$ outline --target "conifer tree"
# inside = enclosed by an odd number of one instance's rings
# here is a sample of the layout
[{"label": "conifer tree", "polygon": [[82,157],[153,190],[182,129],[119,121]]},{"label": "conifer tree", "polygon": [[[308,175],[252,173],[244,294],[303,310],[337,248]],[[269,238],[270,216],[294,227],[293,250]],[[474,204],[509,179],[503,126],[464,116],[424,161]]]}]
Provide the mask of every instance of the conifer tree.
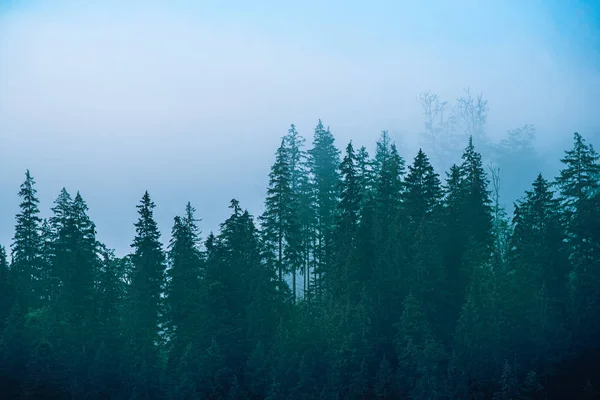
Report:
[{"label": "conifer tree", "polygon": [[375,178],[373,170],[373,162],[370,158],[369,154],[364,146],[361,146],[356,155],[356,165],[358,180],[358,185],[360,189],[362,202],[361,205],[361,209],[364,208],[366,202],[369,196],[373,194]]},{"label": "conifer tree", "polygon": [[[523,354],[531,351],[550,350],[542,347],[550,340],[555,342],[561,336],[559,320],[565,317],[567,310],[565,302],[567,295],[565,283],[569,272],[568,252],[564,242],[564,236],[558,200],[554,196],[549,183],[539,174],[530,191],[526,191],[525,195],[515,206],[513,221],[513,234],[511,238],[509,256],[510,267],[514,269],[509,285],[513,287],[517,286],[521,288],[518,292],[508,288],[507,300],[513,302],[510,308],[513,322],[513,342],[523,344],[519,351]],[[551,323],[550,327],[542,328],[539,301],[539,294],[543,287],[547,294],[549,303],[548,310],[544,310]],[[529,335],[522,334],[529,328]]]},{"label": "conifer tree", "polygon": [[66,266],[65,274],[62,280],[63,286],[61,294],[66,304],[70,304],[72,316],[75,324],[86,324],[90,329],[95,312],[95,285],[99,267],[98,247],[95,226],[87,214],[88,207],[78,191],[71,208],[71,226],[67,227],[72,230],[73,245],[72,252],[72,263]]},{"label": "conifer tree", "polygon": [[290,265],[292,277],[292,291],[294,302],[297,297],[297,271],[309,271],[309,254],[311,250],[311,243],[312,213],[311,192],[307,189],[308,182],[307,155],[303,148],[305,140],[297,131],[293,123],[284,138],[289,162],[290,182],[290,215],[288,219],[287,258]]},{"label": "conifer tree", "polygon": [[68,265],[73,263],[72,254],[74,243],[72,220],[72,198],[66,189],[62,188],[51,210],[53,214],[48,221],[48,226],[45,227],[45,232],[44,239],[49,243],[45,243],[46,255],[49,262],[49,269],[48,273],[49,283],[49,297],[55,303],[63,284],[62,280],[67,273],[65,269]]},{"label": "conifer tree", "polygon": [[404,182],[403,203],[404,214],[410,227],[410,232],[413,233],[422,220],[433,213],[435,207],[441,199],[442,195],[441,185],[438,176],[434,171],[425,153],[420,149],[414,160],[413,165],[408,165],[408,173]]},{"label": "conifer tree", "polygon": [[405,161],[398,153],[396,146],[392,143],[387,131],[383,131],[380,139],[377,143],[377,151],[375,155],[374,165],[375,181],[375,197],[378,204],[379,216],[382,220],[391,222],[397,218],[399,209],[400,197],[402,190],[402,179],[405,169]]},{"label": "conifer tree", "polygon": [[489,181],[482,164],[481,155],[475,151],[472,138],[469,138],[469,143],[462,156],[463,161],[460,167],[463,179],[464,197],[464,221],[466,224],[468,232],[468,238],[471,242],[472,246],[477,247],[481,253],[475,257],[474,262],[485,262],[489,256],[491,250],[492,228],[492,212],[490,194],[488,187]]},{"label": "conifer tree", "polygon": [[40,231],[41,219],[39,215],[37,192],[35,188],[35,180],[27,169],[25,180],[20,189],[19,195],[21,199],[20,210],[16,217],[15,234],[11,248],[12,254],[11,272],[14,280],[17,299],[19,303],[21,312],[27,313],[28,309],[40,306],[42,295],[40,285],[41,279],[40,272],[41,250],[42,245]]},{"label": "conifer tree", "polygon": [[572,149],[565,152],[565,157],[560,161],[564,164],[565,168],[560,171],[560,175],[556,178],[556,182],[559,187],[564,207],[570,219],[584,201],[597,191],[600,186],[600,165],[598,162],[600,157],[594,149],[592,145],[586,143],[584,138],[578,133],[574,133],[574,145]]},{"label": "conifer tree", "polygon": [[321,290],[319,278],[330,262],[332,255],[332,239],[336,207],[339,195],[339,178],[338,168],[340,161],[340,152],[335,146],[335,139],[329,129],[325,129],[320,119],[314,131],[313,148],[309,150],[309,161],[315,193],[316,217],[316,245],[315,252],[316,264],[314,272],[316,277],[314,290],[318,294]]},{"label": "conifer tree", "polygon": [[168,253],[169,267],[167,274],[169,278],[166,293],[166,301],[169,314],[169,327],[171,331],[171,339],[178,352],[182,350],[194,339],[194,332],[199,329],[199,320],[200,282],[203,272],[202,255],[198,247],[199,237],[199,232],[194,215],[194,209],[189,202],[186,206],[185,218],[175,217]]},{"label": "conifer tree", "polygon": [[246,211],[242,211],[238,201],[234,199],[231,203],[232,214],[221,226],[221,232],[217,238],[209,236],[206,247],[209,252],[206,268],[206,292],[203,297],[203,309],[207,337],[218,337],[225,351],[223,355],[225,365],[241,377],[242,370],[252,349],[250,344],[259,340],[265,343],[270,343],[275,329],[282,300],[288,293],[276,291],[276,277],[274,271],[261,261],[259,237],[251,215]]},{"label": "conifer tree", "polygon": [[109,350],[118,348],[115,343],[118,339],[121,326],[121,319],[124,311],[122,308],[125,295],[125,289],[123,281],[123,271],[121,267],[122,262],[115,256],[114,251],[109,249],[104,245],[99,248],[101,257],[101,261],[99,273],[97,294],[98,304],[98,320],[99,332],[96,334]]},{"label": "conifer tree", "polygon": [[[266,257],[267,261],[277,273],[282,286],[284,282],[284,274],[296,267],[299,256],[299,247],[296,241],[299,237],[296,230],[298,221],[294,208],[296,204],[292,190],[291,181],[292,175],[290,167],[290,159],[288,155],[288,150],[285,145],[285,140],[282,140],[281,144],[277,151],[275,162],[271,169],[269,186],[265,203],[265,211],[261,217],[263,240],[266,250]],[[294,268],[287,262],[288,260],[293,262]]]},{"label": "conifer tree", "polygon": [[132,390],[140,396],[145,396],[153,391],[153,385],[158,384],[157,380],[159,364],[157,345],[161,338],[159,334],[163,302],[162,297],[165,275],[165,257],[160,240],[160,234],[153,215],[155,205],[146,190],[138,207],[139,220],[135,223],[136,235],[131,246],[133,250],[131,257],[132,267],[128,297],[127,324],[130,347],[134,360]]},{"label": "conifer tree", "polygon": [[560,161],[565,165],[556,181],[560,189],[561,195],[572,269],[570,276],[573,300],[573,307],[574,325],[577,331],[576,340],[579,344],[588,342],[600,332],[600,326],[598,322],[600,302],[600,239],[597,227],[599,222],[600,200],[598,193],[600,186],[600,157],[591,144],[587,144],[580,134],[574,133],[574,148],[565,152],[565,157]]},{"label": "conifer tree", "polygon": [[359,183],[356,168],[356,156],[351,142],[347,146],[343,160],[339,167],[342,179],[340,183],[340,200],[336,217],[336,223],[334,239],[334,251],[335,255],[325,280],[329,283],[330,294],[335,299],[345,302],[346,312],[350,312],[350,279],[354,277],[352,260],[355,250],[355,237],[357,230],[361,201]]}]

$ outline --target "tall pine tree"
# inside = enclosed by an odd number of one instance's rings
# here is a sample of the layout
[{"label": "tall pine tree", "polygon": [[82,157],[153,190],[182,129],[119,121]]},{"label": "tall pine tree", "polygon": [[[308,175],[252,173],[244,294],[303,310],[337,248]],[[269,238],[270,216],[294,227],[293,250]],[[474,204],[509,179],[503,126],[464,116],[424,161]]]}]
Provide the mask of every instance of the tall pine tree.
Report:
[{"label": "tall pine tree", "polygon": [[39,201],[35,187],[35,180],[27,169],[25,181],[21,186],[19,193],[21,199],[20,210],[16,217],[17,221],[12,246],[12,256],[11,271],[14,281],[17,299],[21,312],[25,313],[31,308],[36,308],[41,304],[42,292],[40,285],[42,281],[40,270],[42,241],[40,231],[41,218],[39,216]]}]

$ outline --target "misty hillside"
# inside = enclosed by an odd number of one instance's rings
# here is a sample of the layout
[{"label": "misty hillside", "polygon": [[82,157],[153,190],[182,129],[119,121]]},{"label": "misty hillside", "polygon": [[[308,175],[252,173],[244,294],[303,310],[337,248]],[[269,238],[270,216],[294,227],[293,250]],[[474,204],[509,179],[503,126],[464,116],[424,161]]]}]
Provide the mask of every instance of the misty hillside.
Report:
[{"label": "misty hillside", "polygon": [[[461,156],[440,175],[431,163],[447,162],[442,152],[446,148],[432,133],[429,147],[440,153],[437,162],[422,150],[411,156],[401,154],[386,130],[380,136],[373,155],[352,140],[339,149],[332,133],[320,120],[309,146],[293,124],[274,154],[262,215],[252,216],[236,198],[229,203],[230,215],[216,232],[201,236],[197,221],[207,210],[197,210],[189,202],[173,220],[171,232],[160,232],[153,215],[155,204],[147,191],[137,206],[138,218],[129,256],[119,257],[96,238],[96,229],[82,195],[62,190],[52,206],[52,217],[41,219],[35,177],[28,170],[19,192],[20,202],[11,247],[0,247],[0,390],[6,398],[135,399],[543,399],[594,398],[600,385],[600,157],[579,133],[575,133],[554,177],[535,173],[530,126],[510,133],[499,150],[470,130]],[[500,204],[500,176],[494,162],[487,169],[475,143],[488,150],[500,165],[507,150],[514,159],[507,180],[535,176],[510,211]],[[160,238],[169,238],[165,249]]]},{"label": "misty hillside", "polygon": [[205,400],[557,400],[600,399],[600,0],[277,1],[145,0],[0,0],[0,400]]}]

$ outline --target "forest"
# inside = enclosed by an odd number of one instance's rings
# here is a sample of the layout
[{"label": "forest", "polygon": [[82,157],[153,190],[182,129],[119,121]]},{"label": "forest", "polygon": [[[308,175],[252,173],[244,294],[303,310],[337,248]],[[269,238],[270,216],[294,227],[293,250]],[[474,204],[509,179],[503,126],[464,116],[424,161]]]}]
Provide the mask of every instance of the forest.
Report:
[{"label": "forest", "polygon": [[81,193],[62,190],[54,202],[51,217],[41,219],[34,175],[28,171],[18,193],[20,201],[12,244],[0,248],[0,392],[5,399],[449,399],[562,399],[593,398],[600,383],[600,163],[594,147],[576,132],[554,176],[536,175],[508,210],[499,199],[499,170],[486,169],[474,127],[461,145],[462,153],[447,170],[437,172],[425,149],[402,155],[386,130],[379,136],[373,156],[351,141],[338,148],[331,130],[318,120],[310,148],[293,124],[274,154],[263,212],[255,217],[236,199],[230,200],[230,215],[215,233],[201,234],[198,222],[202,215],[189,202],[174,219],[166,249],[153,214],[155,205],[148,191],[141,198],[130,254],[121,257],[96,238],[96,229]]}]

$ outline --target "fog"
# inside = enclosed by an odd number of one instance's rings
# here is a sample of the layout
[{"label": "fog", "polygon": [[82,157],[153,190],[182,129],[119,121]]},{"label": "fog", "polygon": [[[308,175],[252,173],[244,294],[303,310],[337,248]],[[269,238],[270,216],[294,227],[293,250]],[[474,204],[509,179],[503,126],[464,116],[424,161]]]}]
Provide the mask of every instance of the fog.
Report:
[{"label": "fog", "polygon": [[554,177],[561,152],[570,146],[573,132],[577,131],[597,146],[600,123],[600,12],[581,1],[570,2],[568,7],[541,1],[493,3],[466,0],[421,2],[387,1],[359,2],[227,2],[227,8],[213,1],[196,4],[191,1],[128,1],[126,5],[111,0],[92,5],[82,1],[11,1],[0,4],[0,244],[10,245],[19,200],[16,194],[28,168],[36,180],[43,216],[49,216],[52,203],[64,185],[73,195],[78,189],[89,206],[100,240],[123,255],[134,237],[135,207],[146,189],[157,205],[155,214],[166,243],[174,216],[183,212],[186,201],[193,202],[205,236],[227,217],[229,200],[235,197],[256,216],[261,212],[270,166],[281,137],[293,122],[309,144],[318,119],[331,128],[341,149],[349,140],[372,149],[382,129],[387,129],[408,162],[414,157],[424,120],[417,96],[430,89],[452,103],[467,87],[488,99],[489,114],[486,132],[497,141],[510,129],[532,123],[537,129],[536,146],[542,157],[548,160],[549,178]]}]

